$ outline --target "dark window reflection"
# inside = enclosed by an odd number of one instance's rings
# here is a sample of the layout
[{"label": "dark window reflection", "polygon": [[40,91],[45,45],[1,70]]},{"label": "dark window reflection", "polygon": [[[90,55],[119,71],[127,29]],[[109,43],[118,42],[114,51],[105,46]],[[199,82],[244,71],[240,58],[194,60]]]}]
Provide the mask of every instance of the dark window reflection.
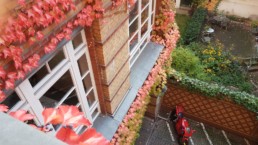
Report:
[{"label": "dark window reflection", "polygon": [[73,84],[69,71],[68,71],[50,88],[40,99],[40,101],[44,107],[55,107],[58,103],[64,96],[73,86]]},{"label": "dark window reflection", "polygon": [[80,59],[79,57],[78,63],[81,76],[83,76],[89,69],[88,68],[88,64],[86,58],[85,54],[84,56],[83,54]]},{"label": "dark window reflection", "polygon": [[91,90],[91,91],[87,97],[89,107],[91,107],[95,101],[95,96],[93,90]]},{"label": "dark window reflection", "polygon": [[149,13],[148,8],[147,6],[141,14],[141,23],[144,23],[147,18],[148,18],[148,11]]},{"label": "dark window reflection", "polygon": [[83,43],[83,41],[81,33],[79,33],[73,38],[72,42],[74,50],[75,49],[81,44]]},{"label": "dark window reflection", "polygon": [[129,9],[131,9],[129,15],[129,22],[130,22],[137,16],[138,12],[138,1],[137,1],[134,6]]},{"label": "dark window reflection", "polygon": [[131,53],[136,45],[137,45],[138,41],[138,35],[136,34],[130,42],[130,51]]},{"label": "dark window reflection", "polygon": [[92,88],[92,84],[90,76],[90,74],[88,74],[83,80],[83,84],[85,91],[86,92],[87,92]]},{"label": "dark window reflection", "polygon": [[33,76],[29,78],[29,80],[32,86],[33,87],[45,77],[48,73],[48,71],[45,65],[37,71]]},{"label": "dark window reflection", "polygon": [[138,29],[138,19],[136,19],[129,27],[129,36],[130,38],[135,34]]},{"label": "dark window reflection", "polygon": [[63,103],[63,105],[74,105],[74,106],[78,104],[79,100],[78,102],[78,98],[75,89],[66,99]]},{"label": "dark window reflection", "polygon": [[7,96],[7,98],[3,101],[0,103],[3,104],[9,107],[9,109],[10,109],[17,104],[20,100],[19,96],[15,93],[17,92],[13,92],[11,95]]},{"label": "dark window reflection", "polygon": [[148,28],[148,23],[147,22],[142,26],[141,31],[141,37],[143,37],[146,32]]},{"label": "dark window reflection", "polygon": [[63,50],[59,52],[48,62],[48,63],[51,70],[53,70],[61,61],[65,59],[65,56]]}]

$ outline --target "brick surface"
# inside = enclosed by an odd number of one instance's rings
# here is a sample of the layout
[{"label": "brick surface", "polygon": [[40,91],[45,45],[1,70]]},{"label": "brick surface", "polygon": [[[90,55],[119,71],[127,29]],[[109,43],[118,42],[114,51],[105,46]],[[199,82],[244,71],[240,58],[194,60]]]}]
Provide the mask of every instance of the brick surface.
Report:
[{"label": "brick surface", "polygon": [[108,85],[103,85],[103,90],[105,99],[110,101],[111,100],[112,100],[114,96],[119,89],[122,85],[122,84],[125,80],[127,76],[128,76],[130,72],[129,67],[129,63],[125,64],[127,65],[124,65],[122,69],[114,79],[111,84],[107,86]]},{"label": "brick surface", "polygon": [[128,63],[129,54],[127,45],[125,46],[124,46],[120,52],[119,52],[115,58],[113,58],[113,59],[108,66],[104,68],[103,66],[101,69],[102,73],[104,74],[102,82],[106,84],[110,84],[110,83],[114,78],[119,71],[121,71],[122,67],[126,64],[124,63]]},{"label": "brick surface", "polygon": [[119,89],[117,93],[113,98],[112,101],[106,101],[106,105],[107,111],[108,113],[113,114],[114,112],[117,108],[120,103],[123,99],[123,98],[127,92],[130,86],[130,77],[128,77],[124,83]]}]

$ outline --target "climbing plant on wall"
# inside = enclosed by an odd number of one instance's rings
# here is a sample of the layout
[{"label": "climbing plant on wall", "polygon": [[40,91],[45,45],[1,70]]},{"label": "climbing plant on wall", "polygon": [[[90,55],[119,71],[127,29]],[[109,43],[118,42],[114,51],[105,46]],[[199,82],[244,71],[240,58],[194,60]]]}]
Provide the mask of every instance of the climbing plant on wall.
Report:
[{"label": "climbing plant on wall", "polygon": [[[74,29],[79,26],[83,27],[87,26],[91,26],[94,20],[102,17],[104,12],[103,5],[101,0],[83,0],[84,8],[78,12],[74,0],[36,0],[32,1],[18,0],[18,4],[20,4],[20,8],[11,15],[8,20],[1,23],[0,46],[0,102],[6,99],[6,91],[14,90],[16,81],[24,79],[26,75],[38,66],[38,63],[42,56],[55,50],[58,44],[65,39],[70,41],[71,35]],[[57,133],[56,137],[61,140],[69,144],[108,144],[107,140],[93,129],[87,119],[83,117],[83,115],[75,106],[61,106],[55,109],[53,108],[44,109],[42,114],[45,120],[45,125],[41,127],[32,126],[38,129],[45,132],[47,131],[47,124],[50,123],[54,125],[59,124],[63,126]],[[23,110],[17,110],[19,111],[9,112],[10,115],[21,121],[26,121],[32,119],[32,115]],[[134,4],[134,0],[113,0],[113,8],[127,3]],[[79,125],[83,125],[87,127],[87,130],[83,133],[79,135],[72,130]],[[41,45],[38,51],[31,53],[33,54],[28,53],[28,48],[37,47],[39,43]],[[8,107],[0,103],[0,112],[8,112]],[[45,30],[51,27],[58,27],[58,30],[49,33]],[[69,12],[73,11],[77,14],[71,18],[67,18]]]}]

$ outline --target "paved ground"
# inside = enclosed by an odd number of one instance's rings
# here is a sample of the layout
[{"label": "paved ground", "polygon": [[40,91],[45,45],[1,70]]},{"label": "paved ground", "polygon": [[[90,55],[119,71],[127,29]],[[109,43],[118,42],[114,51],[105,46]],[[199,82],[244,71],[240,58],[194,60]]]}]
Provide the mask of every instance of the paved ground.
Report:
[{"label": "paved ground", "polygon": [[233,15],[242,16],[240,17],[250,18],[258,20],[258,10],[257,12],[258,6],[258,1],[256,0],[222,0],[218,8],[219,11],[222,12],[227,13]]},{"label": "paved ground", "polygon": [[[140,136],[136,141],[135,145],[178,145],[176,132],[174,128],[173,123],[168,122],[162,119],[157,119],[155,122],[154,120],[147,117],[145,117],[144,120],[140,133]],[[244,138],[240,137],[234,135],[204,124],[188,119],[192,128],[196,130],[196,132],[195,132],[190,140],[189,145],[250,145],[250,143],[246,140]]]},{"label": "paved ground", "polygon": [[[141,129],[139,138],[136,140],[135,145],[178,145],[177,136],[176,131],[172,122],[166,121],[168,117],[169,112],[161,109],[159,117],[156,120],[146,117],[143,120],[142,128]],[[195,132],[190,140],[189,145],[254,145],[251,143],[243,138],[216,128],[210,126],[190,119],[188,119],[189,122],[192,129],[196,130],[196,132]]]}]

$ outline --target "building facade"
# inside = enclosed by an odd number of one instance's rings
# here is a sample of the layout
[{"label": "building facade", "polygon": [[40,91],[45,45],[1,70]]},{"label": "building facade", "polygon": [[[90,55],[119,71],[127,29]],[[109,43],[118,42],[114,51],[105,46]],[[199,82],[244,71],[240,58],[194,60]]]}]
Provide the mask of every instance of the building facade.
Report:
[{"label": "building facade", "polygon": [[[36,53],[42,54],[39,61],[38,67],[29,72],[23,80],[16,81],[16,86],[14,90],[3,90],[8,97],[0,103],[9,106],[11,112],[21,109],[27,110],[36,117],[30,122],[39,126],[44,124],[43,118],[41,114],[44,108],[52,107],[55,108],[61,105],[75,105],[80,109],[91,122],[95,122],[100,115],[109,116],[113,116],[117,111],[126,97],[132,86],[130,79],[132,70],[137,60],[147,47],[150,39],[156,8],[156,0],[137,0],[134,5],[126,3],[114,8],[111,0],[102,0],[102,5],[105,10],[102,18],[94,20],[93,25],[84,27],[78,26],[73,28],[71,34],[71,40],[62,39],[50,53],[42,53],[45,42],[50,40],[52,36],[58,33],[62,27],[61,26],[73,21],[86,6],[86,1],[80,0],[74,0],[76,10],[72,10],[66,13],[66,18],[59,23],[46,27],[43,32],[45,37],[34,45],[27,47],[26,42],[21,46],[23,50],[23,57]],[[6,0],[2,0],[0,17],[7,19],[8,16],[16,15],[18,11],[23,11],[16,2]],[[54,131],[59,129],[59,126],[49,125]],[[28,0],[26,5],[37,4],[33,1]],[[3,67],[9,64],[2,61],[1,62]]]}]

